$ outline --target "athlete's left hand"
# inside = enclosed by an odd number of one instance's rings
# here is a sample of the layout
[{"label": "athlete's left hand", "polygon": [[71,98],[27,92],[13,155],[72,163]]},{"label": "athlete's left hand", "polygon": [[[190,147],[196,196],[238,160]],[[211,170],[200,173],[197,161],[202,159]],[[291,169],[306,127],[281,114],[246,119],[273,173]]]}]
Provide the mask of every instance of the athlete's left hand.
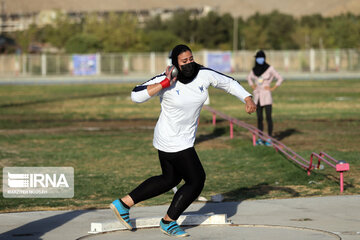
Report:
[{"label": "athlete's left hand", "polygon": [[256,106],[254,102],[253,101],[251,96],[247,97],[243,100],[245,100],[245,111],[249,114],[250,114],[256,111]]}]

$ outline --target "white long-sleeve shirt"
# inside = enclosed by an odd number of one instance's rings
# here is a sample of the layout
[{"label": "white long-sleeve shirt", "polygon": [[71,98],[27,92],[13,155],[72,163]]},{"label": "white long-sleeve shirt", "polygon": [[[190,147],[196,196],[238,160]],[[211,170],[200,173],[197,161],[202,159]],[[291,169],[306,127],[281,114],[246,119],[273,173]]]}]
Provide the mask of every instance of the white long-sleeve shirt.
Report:
[{"label": "white long-sleeve shirt", "polygon": [[[235,96],[243,102],[246,97],[251,96],[239,83],[232,78],[208,68],[201,67],[198,74],[192,82],[185,84],[177,81],[169,87],[161,90],[157,95],[160,97],[161,112],[154,131],[153,145],[157,149],[166,152],[177,152],[194,146],[199,117],[202,107],[208,96],[208,89],[210,85],[216,88],[222,89]],[[147,85],[158,83],[165,79],[165,74],[163,73],[134,88],[131,94],[132,101],[139,103],[147,101],[151,98],[146,89]]]}]

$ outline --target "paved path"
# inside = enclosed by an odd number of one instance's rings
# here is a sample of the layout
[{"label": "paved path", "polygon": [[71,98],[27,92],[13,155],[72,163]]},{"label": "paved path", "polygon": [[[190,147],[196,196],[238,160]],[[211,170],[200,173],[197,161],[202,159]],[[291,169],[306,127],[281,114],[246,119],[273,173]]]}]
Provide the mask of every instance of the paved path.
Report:
[{"label": "paved path", "polygon": [[[355,240],[360,240],[360,194],[350,196],[338,196],[303,198],[247,201],[239,202],[209,203],[194,203],[187,209],[186,214],[221,214],[226,213],[233,225],[193,226],[185,228],[190,234],[190,239],[225,239],[234,240],[244,239],[249,240],[253,239],[280,240],[290,239],[295,240],[330,240],[334,239]],[[136,231],[119,231],[98,235],[89,235],[91,222],[101,222],[115,219],[111,210],[107,209],[100,210],[54,211],[12,213],[0,214],[0,239],[28,240],[39,239],[60,240],[83,239],[97,240],[118,239],[140,240],[149,239],[172,239],[161,233],[158,228],[146,229],[140,229]],[[163,216],[168,206],[153,206],[151,207],[134,207],[131,211],[131,218],[155,217]]]}]

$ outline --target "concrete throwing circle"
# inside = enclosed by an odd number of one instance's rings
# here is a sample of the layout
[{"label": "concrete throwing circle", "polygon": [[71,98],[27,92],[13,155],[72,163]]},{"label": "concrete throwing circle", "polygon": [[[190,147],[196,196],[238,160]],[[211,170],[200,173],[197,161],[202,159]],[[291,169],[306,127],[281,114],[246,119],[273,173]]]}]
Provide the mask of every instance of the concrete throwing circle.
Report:
[{"label": "concrete throwing circle", "polygon": [[[196,226],[191,226],[183,227],[183,229],[187,231],[192,239],[205,239],[209,240],[213,239],[242,240],[260,239],[273,240],[289,240],[287,239],[296,240],[341,240],[340,236],[331,232],[309,228],[288,226],[269,225],[231,224],[229,225],[218,225]],[[105,240],[119,239],[140,240],[144,239],[148,240],[169,239],[169,237],[164,234],[157,228],[149,228],[145,229],[139,229],[135,231],[117,231],[85,236],[78,239],[89,239],[94,240],[98,239]]]},{"label": "concrete throwing circle", "polygon": [[[322,230],[303,227],[288,226],[274,225],[268,225],[246,224],[232,224],[231,226],[242,228],[244,230],[243,233],[248,233],[250,237],[254,237],[257,235],[251,235],[256,232],[258,233],[261,232],[261,238],[270,240],[275,239],[290,239],[294,240],[301,239],[305,239],[309,240],[313,239],[322,240],[330,239],[337,240],[341,240],[340,236],[334,233]],[[255,237],[250,239],[256,239]]]}]

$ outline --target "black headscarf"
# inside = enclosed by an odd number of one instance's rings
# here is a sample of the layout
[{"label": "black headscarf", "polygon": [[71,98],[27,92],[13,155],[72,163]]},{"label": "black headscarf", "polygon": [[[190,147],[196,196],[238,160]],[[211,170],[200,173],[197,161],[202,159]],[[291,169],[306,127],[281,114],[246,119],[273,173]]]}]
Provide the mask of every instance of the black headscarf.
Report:
[{"label": "black headscarf", "polygon": [[[254,74],[258,77],[262,75],[270,66],[266,61],[266,57],[265,54],[263,50],[259,50],[256,54],[255,57],[255,65],[252,70],[253,70]],[[258,58],[259,57],[263,57],[265,60],[263,64],[259,64],[256,62],[256,58]]]},{"label": "black headscarf", "polygon": [[176,46],[175,46],[171,52],[171,58],[172,64],[176,67],[178,71],[177,80],[184,84],[190,83],[197,75],[201,66],[202,65],[200,65],[196,63],[195,66],[195,70],[191,76],[187,77],[183,75],[178,64],[178,55],[179,55],[184,52],[188,51],[192,52],[190,48],[188,46],[181,44]]}]

